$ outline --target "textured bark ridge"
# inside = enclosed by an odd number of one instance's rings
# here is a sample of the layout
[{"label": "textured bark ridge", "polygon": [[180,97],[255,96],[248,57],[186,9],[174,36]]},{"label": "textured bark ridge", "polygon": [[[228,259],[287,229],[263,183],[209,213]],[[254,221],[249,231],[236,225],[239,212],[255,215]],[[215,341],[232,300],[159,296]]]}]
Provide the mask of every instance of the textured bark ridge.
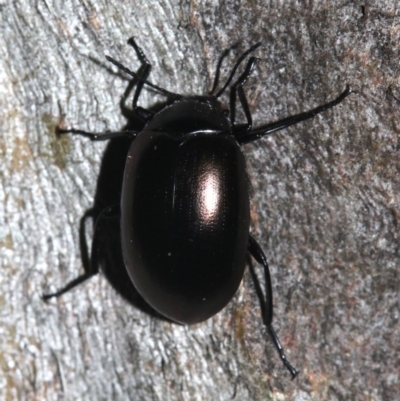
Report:
[{"label": "textured bark ridge", "polygon": [[[364,2],[323,1],[243,2],[142,0],[136,1],[0,1],[0,199],[0,398],[7,400],[242,400],[395,400],[398,396],[400,353],[399,295],[400,143],[399,9],[396,1]],[[173,92],[201,95],[210,91],[221,52],[236,44],[221,67],[221,85],[239,53],[259,41],[257,69],[244,87],[256,127],[315,107],[336,97],[349,83],[355,91],[342,104],[304,123],[243,147],[252,184],[251,216],[253,233],[267,254],[273,282],[275,311],[274,325],[291,361],[301,373],[291,381],[262,325],[258,301],[249,272],[231,303],[220,313],[204,323],[188,327],[173,324],[154,315],[132,292],[121,265],[117,228],[113,224],[103,229],[102,263],[105,272],[58,299],[43,303],[41,293],[55,290],[82,272],[79,224],[88,209],[114,201],[126,155],[126,143],[92,143],[81,137],[56,138],[55,129],[58,125],[92,131],[120,130],[128,124],[118,105],[130,81],[105,60],[106,53],[136,71],[141,64],[126,41],[133,34],[153,65],[149,80]],[[140,100],[140,105],[158,110],[166,98],[148,89]],[[83,220],[89,244],[92,236],[90,217]]]}]

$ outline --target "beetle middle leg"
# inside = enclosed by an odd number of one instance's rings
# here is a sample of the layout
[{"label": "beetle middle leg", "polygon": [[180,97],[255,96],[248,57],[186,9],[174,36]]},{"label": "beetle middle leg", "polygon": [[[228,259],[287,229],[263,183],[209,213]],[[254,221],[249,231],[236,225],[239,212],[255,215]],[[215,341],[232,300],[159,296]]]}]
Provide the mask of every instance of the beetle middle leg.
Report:
[{"label": "beetle middle leg", "polygon": [[119,203],[110,207],[103,209],[97,218],[95,224],[91,249],[90,259],[89,260],[88,255],[85,237],[85,232],[84,228],[85,222],[88,217],[93,217],[94,211],[93,209],[87,212],[83,217],[81,221],[80,236],[81,249],[83,243],[82,258],[84,273],[72,280],[67,285],[53,293],[45,294],[42,295],[42,299],[47,300],[54,297],[58,297],[72,289],[95,275],[99,272],[98,254],[99,240],[97,233],[100,224],[103,220],[120,215],[120,208]]},{"label": "beetle middle leg", "polygon": [[257,241],[249,234],[248,250],[251,255],[256,261],[264,266],[265,284],[266,295],[264,295],[254,269],[251,266],[250,270],[255,286],[257,294],[260,300],[263,323],[266,327],[273,342],[279,354],[282,361],[291,374],[294,379],[299,372],[291,365],[286,356],[282,346],[276,333],[272,326],[273,310],[272,285],[267,260],[265,255]]}]

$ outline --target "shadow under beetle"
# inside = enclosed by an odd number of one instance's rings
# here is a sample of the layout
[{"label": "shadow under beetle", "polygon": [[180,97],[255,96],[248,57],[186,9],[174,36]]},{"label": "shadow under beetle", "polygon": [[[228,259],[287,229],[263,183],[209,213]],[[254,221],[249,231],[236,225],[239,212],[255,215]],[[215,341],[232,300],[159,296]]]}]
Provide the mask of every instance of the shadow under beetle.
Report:
[{"label": "shadow under beetle", "polygon": [[[135,50],[143,65],[139,73],[135,73],[108,56],[108,60],[137,81],[132,107],[135,114],[145,124],[143,130],[100,133],[93,133],[74,129],[58,131],[62,134],[71,133],[85,136],[93,140],[104,140],[127,135],[133,139],[126,161],[120,205],[112,205],[101,212],[95,223],[96,228],[102,219],[115,215],[120,216],[123,258],[129,275],[135,287],[147,303],[162,315],[173,321],[183,324],[193,324],[208,319],[226,306],[237,290],[243,277],[247,252],[264,267],[266,294],[260,298],[263,321],[279,353],[281,360],[294,378],[298,372],[288,361],[272,325],[273,309],[271,280],[266,256],[257,242],[249,233],[250,221],[250,204],[247,172],[240,146],[310,118],[338,104],[351,93],[350,86],[334,100],[314,109],[256,129],[252,129],[252,119],[243,87],[255,67],[257,59],[250,56],[244,72],[230,88],[230,111],[225,113],[218,100],[234,78],[237,69],[244,59],[261,44],[256,44],[242,54],[234,66],[225,85],[214,95],[219,73],[218,67],[213,91],[207,96],[184,96],[170,92],[147,81],[152,67],[141,49],[132,37],[128,42]],[[137,106],[138,100],[145,84],[170,98],[172,102],[156,113]],[[45,300],[60,295],[99,272],[92,245],[92,262],[89,270],[57,292],[43,296]],[[242,106],[247,121],[244,125],[235,122],[235,112],[237,98]]]}]

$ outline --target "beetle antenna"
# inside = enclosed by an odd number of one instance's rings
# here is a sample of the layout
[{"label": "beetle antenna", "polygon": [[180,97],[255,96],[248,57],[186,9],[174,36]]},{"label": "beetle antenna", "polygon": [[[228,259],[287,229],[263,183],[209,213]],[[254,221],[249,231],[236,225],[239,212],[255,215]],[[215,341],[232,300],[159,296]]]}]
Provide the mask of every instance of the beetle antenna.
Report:
[{"label": "beetle antenna", "polygon": [[222,95],[222,94],[231,82],[235,74],[237,69],[244,59],[252,52],[256,49],[261,46],[261,42],[258,42],[242,54],[234,66],[228,79],[223,87],[215,96],[217,98]]},{"label": "beetle antenna", "polygon": [[220,58],[217,65],[216,72],[212,88],[209,94],[212,95],[213,95],[218,85],[219,81],[221,67],[224,60],[227,57],[231,50],[237,48],[238,44],[234,44],[229,48],[224,51],[220,57]]},{"label": "beetle antenna", "polygon": [[173,97],[177,99],[180,99],[184,96],[171,92],[170,92],[142,78],[136,73],[126,67],[117,61],[110,57],[110,56],[106,55],[105,58],[117,67],[128,74],[161,93],[165,94],[165,95]]}]

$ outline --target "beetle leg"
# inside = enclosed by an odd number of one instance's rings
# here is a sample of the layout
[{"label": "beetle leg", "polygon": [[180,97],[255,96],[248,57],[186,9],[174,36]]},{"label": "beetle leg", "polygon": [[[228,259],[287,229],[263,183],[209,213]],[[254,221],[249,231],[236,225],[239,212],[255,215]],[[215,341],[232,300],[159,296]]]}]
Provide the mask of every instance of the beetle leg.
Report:
[{"label": "beetle leg", "polygon": [[282,346],[276,333],[272,326],[273,308],[272,291],[272,287],[268,264],[265,254],[255,239],[249,234],[248,250],[251,255],[256,261],[264,266],[265,283],[266,291],[266,295],[264,296],[256,274],[252,266],[250,264],[250,270],[260,302],[263,321],[275,346],[279,353],[280,358],[294,379],[299,372],[291,365],[286,356]]},{"label": "beetle leg", "polygon": [[138,80],[133,100],[132,105],[133,110],[136,115],[142,120],[146,121],[146,122],[150,120],[154,113],[148,110],[141,107],[137,106],[137,103],[139,98],[145,82],[150,74],[152,67],[144,53],[142,49],[138,46],[133,37],[128,40],[128,44],[132,46],[135,50],[140,60],[144,64],[142,71],[138,75]]},{"label": "beetle leg", "polygon": [[90,261],[87,254],[87,248],[84,229],[86,219],[89,217],[93,217],[94,211],[93,209],[86,213],[81,220],[80,233],[80,240],[82,252],[82,260],[85,272],[81,275],[71,281],[65,286],[56,292],[42,295],[42,300],[47,300],[54,297],[58,297],[72,289],[95,275],[99,272],[98,256],[99,240],[97,233],[99,227],[99,223],[104,219],[116,216],[120,214],[120,205],[118,204],[103,209],[96,220],[91,250]]},{"label": "beetle leg", "polygon": [[86,137],[93,141],[100,141],[112,139],[122,137],[128,137],[134,139],[138,135],[139,131],[121,131],[109,132],[97,133],[89,132],[81,130],[73,129],[63,129],[57,126],[56,131],[56,135],[62,135],[67,134],[80,135]]},{"label": "beetle leg", "polygon": [[247,143],[252,142],[262,137],[285,128],[290,127],[290,126],[309,119],[312,118],[318,114],[337,105],[343,101],[352,91],[350,87],[351,86],[347,86],[344,92],[332,101],[306,112],[298,114],[294,116],[288,117],[280,121],[266,125],[266,126],[245,132],[240,131],[236,137],[239,144],[243,144]]}]

